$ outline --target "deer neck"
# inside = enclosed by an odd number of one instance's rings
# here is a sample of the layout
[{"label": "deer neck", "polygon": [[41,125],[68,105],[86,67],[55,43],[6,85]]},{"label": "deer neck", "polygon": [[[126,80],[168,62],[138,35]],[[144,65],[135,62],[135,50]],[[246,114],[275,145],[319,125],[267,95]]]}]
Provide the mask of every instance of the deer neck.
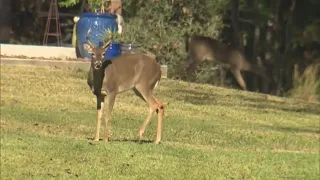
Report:
[{"label": "deer neck", "polygon": [[104,69],[106,68],[102,67],[98,69],[94,69],[91,65],[91,69],[89,76],[91,77],[90,79],[91,83],[89,83],[93,85],[95,94],[100,94],[103,80],[104,76]]}]

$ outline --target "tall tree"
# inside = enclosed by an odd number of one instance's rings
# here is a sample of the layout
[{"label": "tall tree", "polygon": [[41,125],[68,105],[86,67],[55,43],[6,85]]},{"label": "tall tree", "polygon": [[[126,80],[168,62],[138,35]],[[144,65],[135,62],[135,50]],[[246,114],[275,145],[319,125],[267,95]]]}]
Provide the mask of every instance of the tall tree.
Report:
[{"label": "tall tree", "polygon": [[9,42],[11,35],[11,25],[12,21],[11,19],[12,15],[11,11],[11,1],[5,0],[0,0],[0,43],[9,43]]}]

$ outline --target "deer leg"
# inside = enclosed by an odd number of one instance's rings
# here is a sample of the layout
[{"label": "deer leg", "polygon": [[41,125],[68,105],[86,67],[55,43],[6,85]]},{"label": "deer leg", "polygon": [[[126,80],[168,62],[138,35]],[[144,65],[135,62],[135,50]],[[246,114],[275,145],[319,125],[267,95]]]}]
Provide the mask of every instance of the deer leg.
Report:
[{"label": "deer leg", "polygon": [[241,74],[240,70],[233,69],[235,70],[231,70],[232,73],[241,87],[242,87],[243,90],[247,90],[246,84]]},{"label": "deer leg", "polygon": [[224,87],[222,86],[224,86],[224,81],[226,77],[226,70],[222,67],[221,66],[219,67],[220,73],[220,86]]},{"label": "deer leg", "polygon": [[155,144],[159,144],[161,140],[162,128],[162,123],[164,112],[164,108],[163,103],[156,99],[149,90],[144,90],[143,86],[136,86],[136,88],[134,90],[135,93],[141,98],[146,101],[149,106],[149,113],[147,117],[139,129],[139,138],[141,139],[145,131],[146,126],[149,124],[151,119],[154,114],[154,113],[156,110],[158,114],[157,133]]},{"label": "deer leg", "polygon": [[191,80],[190,79],[190,77],[194,77],[195,71],[197,67],[198,63],[197,65],[197,62],[193,62],[187,67],[186,71],[187,75],[187,79]]},{"label": "deer leg", "polygon": [[[133,88],[134,93],[143,100],[149,105],[149,113],[146,119],[139,129],[139,133],[138,134],[140,139],[141,139],[144,133],[146,127],[149,123],[153,115],[156,110],[156,107],[151,108],[148,102],[148,98],[142,95],[140,91],[135,87],[136,88]],[[141,89],[143,88],[140,88],[141,92],[142,91]]]},{"label": "deer leg", "polygon": [[149,113],[147,117],[139,129],[139,136],[140,140],[142,138],[146,127],[150,122],[151,119],[154,114],[154,113],[157,109],[157,106],[150,106],[149,104]]},{"label": "deer leg", "polygon": [[91,66],[90,67],[87,78],[87,83],[89,86],[92,92],[94,93],[94,89],[93,78],[93,74]]},{"label": "deer leg", "polygon": [[164,113],[164,106],[162,102],[158,100],[154,97],[155,101],[156,100],[158,104],[157,114],[158,112],[158,117],[157,132],[156,142],[154,143],[158,144],[160,143],[162,135],[162,124]]},{"label": "deer leg", "polygon": [[94,140],[95,141],[99,141],[100,128],[101,124],[101,120],[103,112],[104,101],[104,97],[102,96],[97,96],[97,117],[96,130],[96,134]]},{"label": "deer leg", "polygon": [[109,132],[108,123],[111,117],[111,113],[113,109],[114,104],[116,95],[116,92],[111,92],[113,93],[109,93],[107,97],[107,104],[105,112],[105,121],[104,138],[104,142],[108,142],[108,138]]},{"label": "deer leg", "polygon": [[164,112],[164,107],[162,103],[163,102],[158,101],[151,93],[149,97],[147,100],[147,101],[149,105],[149,115],[141,126],[139,130],[139,136],[141,139],[143,135],[146,127],[149,124],[152,117],[155,111],[158,113],[157,128],[157,132],[156,139],[155,143],[158,144],[160,143],[162,134],[162,124]]}]

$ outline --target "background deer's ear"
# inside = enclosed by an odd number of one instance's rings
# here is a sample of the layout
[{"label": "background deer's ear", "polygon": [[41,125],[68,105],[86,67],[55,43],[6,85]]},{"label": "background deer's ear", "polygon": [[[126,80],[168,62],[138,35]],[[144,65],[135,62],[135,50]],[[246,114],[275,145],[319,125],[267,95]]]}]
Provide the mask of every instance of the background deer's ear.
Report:
[{"label": "background deer's ear", "polygon": [[85,50],[89,53],[91,53],[89,54],[93,53],[93,51],[92,47],[88,44],[84,43],[86,44],[83,45]]}]

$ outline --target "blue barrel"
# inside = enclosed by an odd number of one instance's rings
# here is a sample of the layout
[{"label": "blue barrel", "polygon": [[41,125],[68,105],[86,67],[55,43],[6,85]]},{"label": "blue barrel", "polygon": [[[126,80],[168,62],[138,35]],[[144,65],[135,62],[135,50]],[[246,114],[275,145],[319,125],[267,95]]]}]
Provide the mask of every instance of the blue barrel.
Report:
[{"label": "blue barrel", "polygon": [[[76,30],[77,42],[77,47],[79,51],[80,55],[80,57],[85,58],[83,57],[91,58],[91,55],[84,49],[83,45],[86,41],[87,43],[86,36],[88,31],[91,27],[90,39],[89,37],[91,43],[96,47],[102,44],[105,34],[106,30],[110,29],[113,32],[117,32],[118,28],[116,21],[116,15],[110,14],[95,13],[89,12],[87,12],[80,15],[80,19],[77,24]],[[120,44],[116,42],[112,42],[106,52],[106,56],[104,56],[108,59],[111,59],[119,55],[120,55]]]},{"label": "blue barrel", "polygon": [[121,44],[113,41],[110,45],[106,51],[105,55],[105,59],[109,60],[114,58],[115,57],[119,56],[121,53]]}]

